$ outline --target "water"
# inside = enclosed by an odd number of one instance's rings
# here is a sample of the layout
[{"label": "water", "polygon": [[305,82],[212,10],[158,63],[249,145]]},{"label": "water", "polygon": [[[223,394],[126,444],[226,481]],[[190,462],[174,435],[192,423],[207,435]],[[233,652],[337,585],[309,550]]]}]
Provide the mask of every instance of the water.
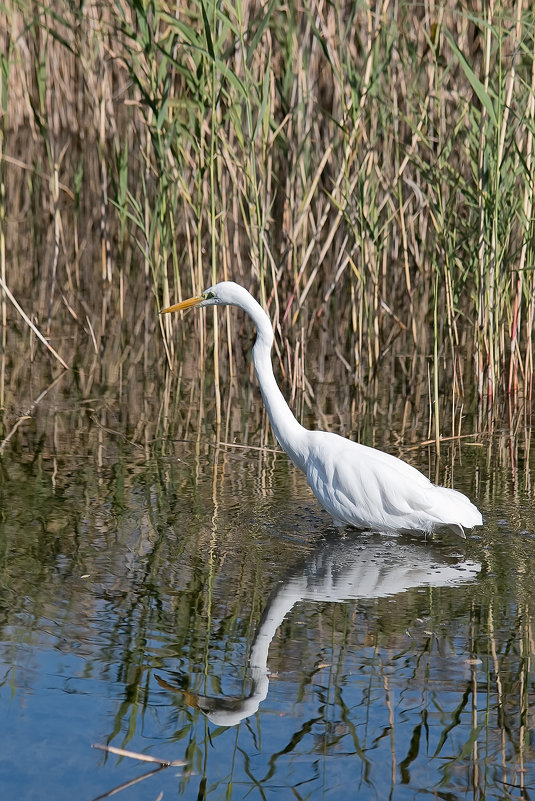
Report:
[{"label": "water", "polygon": [[[534,786],[532,577],[535,564],[535,535],[529,448],[508,448],[509,435],[443,450],[442,479],[454,472],[456,486],[478,500],[486,525],[464,541],[446,533],[426,542],[420,537],[336,532],[284,454],[219,446],[211,424],[200,421],[201,439],[181,436],[164,448],[132,436],[134,423],[117,423],[115,403],[97,398],[87,419],[64,403],[54,406],[54,447],[40,446],[53,412],[14,435],[2,455],[0,543],[1,565],[0,708],[3,722],[0,755],[0,794],[3,799],[93,799],[146,775],[113,797],[131,799],[308,798],[411,799],[429,797],[524,798]],[[186,767],[171,766],[149,775],[159,765],[106,753],[92,744],[115,746],[162,760],[186,760]],[[246,403],[235,410],[236,421],[249,417]],[[425,448],[411,456],[425,470]],[[240,440],[232,430],[226,440]]]}]

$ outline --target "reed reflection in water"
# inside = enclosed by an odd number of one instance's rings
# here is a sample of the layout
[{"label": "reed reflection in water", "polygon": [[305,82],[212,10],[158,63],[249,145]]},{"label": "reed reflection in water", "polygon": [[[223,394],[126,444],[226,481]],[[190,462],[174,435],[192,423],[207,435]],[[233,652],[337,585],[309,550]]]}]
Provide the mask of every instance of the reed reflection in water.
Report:
[{"label": "reed reflection in water", "polygon": [[222,726],[233,726],[254,713],[267,696],[269,687],[268,650],[277,630],[294,605],[300,602],[341,602],[351,599],[371,599],[392,596],[414,588],[453,586],[475,580],[481,568],[479,563],[469,560],[446,560],[443,554],[423,545],[401,543],[383,536],[365,535],[343,537],[335,533],[318,546],[302,564],[292,569],[288,576],[279,583],[265,605],[249,654],[251,690],[244,698],[209,697],[189,692],[185,693],[186,701],[206,714],[212,723]]},{"label": "reed reflection in water", "polygon": [[[9,728],[0,765],[1,791],[33,799],[51,762],[49,785],[56,799],[70,798],[82,780],[90,799],[141,773],[137,765],[89,750],[92,743],[104,743],[188,764],[186,772],[170,769],[149,780],[170,797],[244,797],[253,793],[307,788],[311,798],[336,793],[358,781],[362,798],[441,786],[453,793],[496,785],[498,773],[509,782],[530,782],[533,761],[529,741],[532,643],[531,612],[534,519],[526,486],[530,459],[519,460],[512,485],[506,461],[515,453],[504,446],[484,451],[468,447],[443,467],[455,469],[455,484],[467,490],[476,478],[486,522],[481,533],[464,541],[444,535],[429,541],[371,535],[332,536],[327,515],[318,509],[302,475],[275,451],[210,446],[211,432],[194,441],[182,436],[165,442],[174,455],[163,455],[158,441],[142,449],[129,441],[129,422],[114,420],[108,398],[92,401],[92,426],[83,426],[86,411],[80,412],[75,449],[66,434],[74,412],[59,405],[48,407],[49,419],[56,420],[55,452],[37,435],[47,416],[43,407],[34,426],[20,425],[4,449],[1,521],[3,604],[0,701]],[[200,698],[233,698],[230,711],[248,718],[231,728],[208,721]],[[17,766],[17,752],[32,748],[33,772]],[[145,799],[151,788],[129,788],[127,797]],[[177,434],[187,432],[186,418],[175,420]],[[233,407],[235,425],[248,416]],[[62,763],[66,738],[70,748],[68,765]]]}]

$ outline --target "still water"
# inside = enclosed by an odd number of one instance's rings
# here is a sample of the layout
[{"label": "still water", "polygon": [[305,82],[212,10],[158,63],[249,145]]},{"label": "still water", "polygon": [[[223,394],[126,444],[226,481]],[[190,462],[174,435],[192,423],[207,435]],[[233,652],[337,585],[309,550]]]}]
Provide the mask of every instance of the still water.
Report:
[{"label": "still water", "polygon": [[[0,657],[0,798],[94,800],[124,785],[115,799],[338,799],[493,798],[527,798],[535,787],[532,605],[535,535],[529,448],[518,455],[488,440],[455,445],[455,486],[472,497],[482,510],[486,525],[463,540],[447,533],[431,539],[336,531],[283,453],[212,446],[213,430],[197,441],[176,439],[166,450],[144,449],[103,427],[93,452],[58,434],[53,454],[27,448],[23,437],[14,436],[2,455],[0,540],[1,632]],[[119,747],[157,760],[151,764],[91,747],[95,745]],[[426,448],[413,451],[411,460],[426,472]],[[447,481],[453,459],[445,446],[441,478]],[[186,762],[160,769],[158,760]]]}]

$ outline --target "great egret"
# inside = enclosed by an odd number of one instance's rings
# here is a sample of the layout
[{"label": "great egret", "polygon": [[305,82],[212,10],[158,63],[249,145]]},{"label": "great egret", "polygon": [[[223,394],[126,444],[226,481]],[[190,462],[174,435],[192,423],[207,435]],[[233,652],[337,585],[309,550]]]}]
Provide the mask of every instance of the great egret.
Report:
[{"label": "great egret", "polygon": [[244,310],[256,325],[257,335],[253,350],[253,362],[266,409],[276,438],[293,463],[305,473],[309,484],[318,501],[332,516],[336,525],[384,531],[403,530],[417,530],[427,533],[438,527],[450,527],[463,537],[465,528],[472,528],[482,524],[482,515],[466,496],[455,490],[434,485],[414,467],[389,454],[349,440],[334,433],[308,430],[298,423],[287,404],[275,380],[270,355],[273,342],[273,329],[268,315],[246,289],[233,282],[224,281],[208,288],[200,295],[164,309],[162,314],[197,307],[234,305]]}]

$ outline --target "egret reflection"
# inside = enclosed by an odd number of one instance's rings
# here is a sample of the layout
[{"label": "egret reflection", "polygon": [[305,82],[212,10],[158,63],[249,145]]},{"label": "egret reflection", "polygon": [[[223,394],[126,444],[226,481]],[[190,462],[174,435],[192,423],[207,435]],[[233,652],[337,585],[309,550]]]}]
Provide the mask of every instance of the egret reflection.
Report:
[{"label": "egret reflection", "polygon": [[[233,726],[255,713],[268,694],[269,682],[268,656],[269,648],[278,628],[295,604],[301,601],[322,602],[339,602],[358,599],[373,599],[397,595],[416,588],[453,586],[473,582],[481,569],[480,563],[446,555],[435,547],[398,539],[386,539],[382,536],[371,535],[369,539],[363,539],[361,534],[354,538],[341,538],[337,535],[320,544],[299,566],[294,567],[268,598],[253,640],[248,659],[250,686],[249,694],[243,697],[209,696],[181,690],[187,704],[203,712],[212,723],[219,726]],[[168,683],[159,679],[159,683],[167,689],[172,689]]]}]

